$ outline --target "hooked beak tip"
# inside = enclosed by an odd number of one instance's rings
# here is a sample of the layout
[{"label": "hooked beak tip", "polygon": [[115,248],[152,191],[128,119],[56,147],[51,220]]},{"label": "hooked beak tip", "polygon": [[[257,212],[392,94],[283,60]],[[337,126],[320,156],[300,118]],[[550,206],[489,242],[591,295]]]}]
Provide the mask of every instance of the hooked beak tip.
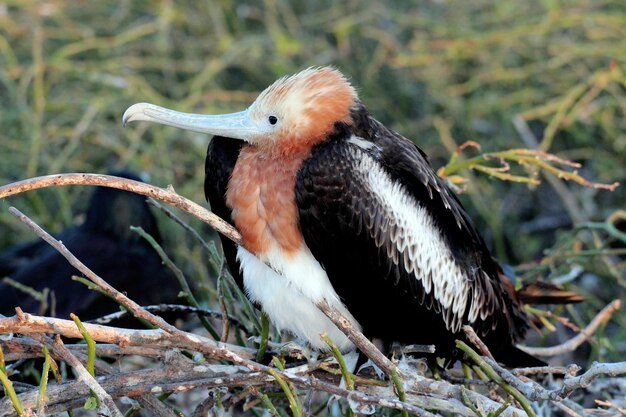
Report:
[{"label": "hooked beak tip", "polygon": [[122,125],[125,129],[128,123],[136,120],[140,120],[142,115],[144,114],[144,110],[148,103],[136,103],[129,107],[124,113],[122,117]]}]

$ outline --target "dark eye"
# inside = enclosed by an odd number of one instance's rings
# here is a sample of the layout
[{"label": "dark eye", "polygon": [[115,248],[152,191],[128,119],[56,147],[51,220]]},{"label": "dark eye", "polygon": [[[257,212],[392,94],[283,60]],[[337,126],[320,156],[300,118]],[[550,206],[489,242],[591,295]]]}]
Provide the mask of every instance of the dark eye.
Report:
[{"label": "dark eye", "polygon": [[272,116],[269,116],[268,120],[271,125],[275,125],[277,123],[278,119],[276,116],[270,115]]}]

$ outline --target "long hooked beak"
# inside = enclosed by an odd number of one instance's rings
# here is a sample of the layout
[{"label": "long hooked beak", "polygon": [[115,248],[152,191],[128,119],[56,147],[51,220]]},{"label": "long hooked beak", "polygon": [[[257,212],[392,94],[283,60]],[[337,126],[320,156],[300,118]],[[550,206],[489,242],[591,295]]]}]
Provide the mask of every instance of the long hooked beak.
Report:
[{"label": "long hooked beak", "polygon": [[253,135],[260,133],[258,129],[249,117],[249,111],[245,110],[241,112],[221,115],[209,115],[185,113],[172,110],[148,103],[137,103],[126,109],[122,121],[124,128],[128,122],[139,121],[147,121],[162,124],[196,132],[222,136],[249,141]]}]

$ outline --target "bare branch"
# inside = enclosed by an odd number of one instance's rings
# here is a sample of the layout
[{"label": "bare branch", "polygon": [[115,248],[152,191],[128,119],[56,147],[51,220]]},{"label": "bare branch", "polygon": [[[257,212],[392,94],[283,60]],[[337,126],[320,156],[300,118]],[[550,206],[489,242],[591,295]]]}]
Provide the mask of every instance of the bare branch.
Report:
[{"label": "bare branch", "polygon": [[[161,304],[157,305],[142,306],[144,309],[152,313],[190,313],[199,314],[204,316],[221,320],[227,320],[231,324],[237,327],[245,333],[250,333],[250,330],[246,328],[240,320],[230,316],[225,317],[223,313],[202,308],[185,305],[175,304]],[[113,321],[118,320],[131,314],[126,311],[119,311],[90,321],[97,324],[107,324]]]},{"label": "bare branch", "polygon": [[528,353],[535,356],[554,356],[575,350],[579,346],[586,341],[590,339],[597,328],[604,323],[609,320],[613,313],[614,313],[621,307],[621,301],[617,299],[613,301],[597,314],[591,322],[577,335],[571,339],[559,345],[550,347],[538,347],[518,346],[519,348]]},{"label": "bare branch", "polygon": [[[83,323],[87,330],[96,341],[118,345],[123,348],[133,346],[166,348],[171,347],[186,348],[190,347],[186,342],[159,329],[144,330],[119,328],[87,323]],[[82,338],[81,334],[71,320],[52,318],[33,315],[26,313],[6,318],[0,318],[0,334],[6,333],[33,334],[59,334],[64,337],[75,338]],[[195,335],[189,335],[201,339],[206,345],[218,349],[228,349],[241,357],[250,359],[255,356],[256,350],[239,346],[216,342],[210,339]]]},{"label": "bare branch", "polygon": [[469,341],[475,345],[480,351],[482,355],[494,359],[489,349],[483,341],[479,337],[471,326],[465,324],[462,328],[467,337]]},{"label": "bare branch", "polygon": [[396,369],[396,365],[392,362],[384,355],[380,351],[376,346],[359,331],[352,326],[349,320],[342,315],[338,310],[333,308],[324,300],[323,300],[316,305],[358,348],[382,370],[389,374]]},{"label": "bare branch", "polygon": [[[43,357],[43,354],[40,343],[24,337],[15,337],[5,340],[0,338],[0,347],[4,354],[5,361],[10,362],[19,360]],[[135,346],[126,346],[122,347],[114,344],[99,343],[96,347],[96,352],[98,356],[114,356],[131,355],[163,359],[165,356],[167,349],[171,349],[174,347],[151,347],[143,345]],[[86,344],[65,344],[66,348],[71,351],[74,355],[85,355],[87,351]]]},{"label": "bare branch", "polygon": [[196,217],[209,225],[217,231],[235,242],[241,245],[241,236],[237,230],[228,223],[203,207],[192,201],[177,194],[170,185],[167,189],[157,187],[138,181],[107,175],[80,173],[66,173],[37,177],[16,182],[0,187],[0,199],[13,195],[28,191],[52,186],[83,185],[102,186],[134,192],[172,205]]},{"label": "bare branch", "polygon": [[586,388],[595,379],[602,375],[614,376],[626,374],[626,362],[608,363],[601,363],[595,362],[587,372],[577,377],[566,377],[561,387],[553,390],[547,390],[537,383],[531,380],[523,381],[514,375],[508,370],[501,366],[495,361],[489,358],[484,358],[505,381],[513,386],[521,392],[528,398],[533,401],[546,400],[559,401],[564,399],[577,389]]},{"label": "bare branch", "polygon": [[93,393],[97,396],[101,403],[108,408],[109,414],[104,415],[111,415],[115,417],[122,417],[122,414],[113,401],[111,397],[102,387],[77,358],[67,349],[65,347],[59,335],[57,335],[53,344],[48,346],[77,372],[78,380],[86,384]]}]

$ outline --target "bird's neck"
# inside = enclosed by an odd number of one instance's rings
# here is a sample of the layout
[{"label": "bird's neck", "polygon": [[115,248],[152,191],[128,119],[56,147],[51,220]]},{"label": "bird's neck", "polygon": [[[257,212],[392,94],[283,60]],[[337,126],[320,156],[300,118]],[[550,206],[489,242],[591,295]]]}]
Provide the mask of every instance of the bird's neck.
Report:
[{"label": "bird's neck", "polygon": [[303,240],[298,223],[298,217],[295,199],[295,187],[296,175],[304,159],[309,155],[305,151],[288,155],[267,157],[263,151],[249,145],[242,148],[231,177],[226,195],[226,202],[232,211],[232,219],[242,235],[244,247],[257,256],[261,256],[274,249],[293,254],[301,248]]}]

